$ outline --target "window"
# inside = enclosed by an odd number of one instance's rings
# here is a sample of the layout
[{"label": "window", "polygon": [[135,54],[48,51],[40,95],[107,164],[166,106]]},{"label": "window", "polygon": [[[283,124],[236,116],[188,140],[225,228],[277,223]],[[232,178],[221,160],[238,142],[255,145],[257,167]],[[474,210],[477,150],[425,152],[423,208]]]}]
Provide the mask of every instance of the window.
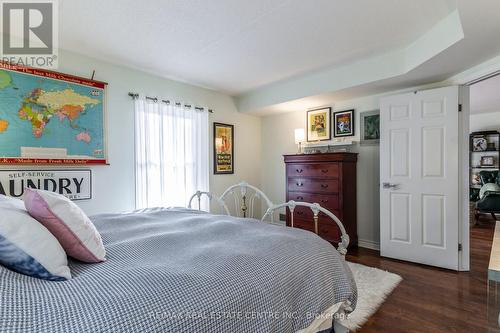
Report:
[{"label": "window", "polygon": [[208,191],[209,160],[208,145],[209,138],[208,129],[208,113],[191,108],[152,101],[144,98],[137,98],[135,102],[135,148],[136,170],[136,208],[177,206],[186,207],[189,199],[197,190]]}]

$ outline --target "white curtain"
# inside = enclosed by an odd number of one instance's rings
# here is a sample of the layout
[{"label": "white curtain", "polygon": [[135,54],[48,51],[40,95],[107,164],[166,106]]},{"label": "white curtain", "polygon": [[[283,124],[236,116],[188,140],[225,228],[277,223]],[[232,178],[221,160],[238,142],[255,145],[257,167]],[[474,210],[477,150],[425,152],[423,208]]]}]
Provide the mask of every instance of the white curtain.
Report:
[{"label": "white curtain", "polygon": [[[197,190],[208,191],[209,187],[209,153],[208,112],[182,106],[177,106],[173,103],[155,102],[141,96],[135,100],[135,145],[136,167],[136,208],[177,206],[186,207],[189,199]],[[207,203],[203,203],[202,209],[207,209]]]}]

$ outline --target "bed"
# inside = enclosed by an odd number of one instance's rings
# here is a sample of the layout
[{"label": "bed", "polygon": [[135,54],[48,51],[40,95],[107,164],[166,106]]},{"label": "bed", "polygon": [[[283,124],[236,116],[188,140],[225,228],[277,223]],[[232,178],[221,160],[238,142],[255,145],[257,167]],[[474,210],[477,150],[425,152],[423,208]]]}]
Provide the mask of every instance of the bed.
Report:
[{"label": "bed", "polygon": [[334,247],[311,232],[264,223],[254,219],[212,214],[185,208],[157,208],[126,213],[98,215],[91,218],[102,236],[107,252],[107,261],[99,264],[85,264],[74,261],[69,262],[73,279],[62,282],[45,281],[25,276],[0,267],[0,332],[268,332],[317,332],[332,326],[333,317],[356,308],[357,292],[353,277],[343,257]]}]

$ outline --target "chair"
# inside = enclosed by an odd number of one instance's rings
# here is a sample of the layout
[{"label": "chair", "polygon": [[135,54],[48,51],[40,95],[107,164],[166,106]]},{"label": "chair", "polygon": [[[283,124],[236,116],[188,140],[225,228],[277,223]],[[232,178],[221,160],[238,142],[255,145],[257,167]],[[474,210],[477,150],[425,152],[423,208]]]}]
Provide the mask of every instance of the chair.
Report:
[{"label": "chair", "polygon": [[290,227],[294,227],[294,211],[297,206],[303,206],[308,207],[313,211],[314,229],[315,233],[318,234],[318,216],[320,212],[326,215],[336,223],[339,228],[341,232],[341,241],[338,245],[337,251],[343,256],[345,257],[350,240],[348,235],[341,221],[332,213],[326,209],[322,207],[317,203],[310,203],[302,202],[288,201],[288,202],[272,206],[267,210],[265,214],[262,218],[263,222],[268,216],[273,216],[274,212],[283,208],[288,208],[290,211]]},{"label": "chair", "polygon": [[245,182],[241,182],[226,189],[220,198],[233,214],[229,214],[236,217],[251,218],[258,218],[257,216],[262,215],[263,209],[259,209],[264,205],[264,209],[268,209],[274,205],[264,193],[259,189]]},{"label": "chair", "polygon": [[189,201],[188,206],[189,209],[192,209],[192,203],[195,198],[197,198],[198,208],[198,210],[201,210],[201,200],[203,196],[206,196],[209,200],[210,204],[213,200],[214,201],[219,205],[221,212],[222,215],[230,215],[228,208],[222,200],[216,196],[208,192],[198,191],[194,194],[193,194]]},{"label": "chair", "polygon": [[[478,193],[473,194],[472,200],[477,200],[474,211],[475,223],[477,223],[480,214],[484,213],[489,214],[496,220],[495,214],[500,214],[500,192],[490,191],[485,193],[484,197],[481,200]],[[500,185],[500,180],[499,171],[486,171],[484,170],[479,173],[481,184],[483,186],[488,183],[495,183]]]}]

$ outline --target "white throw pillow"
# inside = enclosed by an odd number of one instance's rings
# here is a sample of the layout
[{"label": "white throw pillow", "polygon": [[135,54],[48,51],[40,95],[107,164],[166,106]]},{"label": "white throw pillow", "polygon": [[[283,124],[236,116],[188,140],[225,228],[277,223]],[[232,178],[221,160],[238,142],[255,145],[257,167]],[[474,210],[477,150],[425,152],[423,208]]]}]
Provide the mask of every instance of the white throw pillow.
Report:
[{"label": "white throw pillow", "polygon": [[42,225],[30,216],[24,207],[24,204],[21,200],[0,195],[0,264],[13,271],[37,278],[48,280],[60,281],[71,279],[71,274],[68,266],[67,257],[65,252],[55,237]]},{"label": "white throw pillow", "polygon": [[36,219],[48,229],[58,240],[68,255],[83,262],[91,263],[104,262],[106,253],[101,237],[93,224],[83,211],[74,203],[67,198],[59,194],[52,192],[27,188],[24,195],[24,203],[30,215]]},{"label": "white throw pillow", "polygon": [[482,199],[484,199],[483,198],[487,192],[500,192],[500,187],[498,184],[494,183],[485,183],[481,188],[479,194],[479,198]]}]

